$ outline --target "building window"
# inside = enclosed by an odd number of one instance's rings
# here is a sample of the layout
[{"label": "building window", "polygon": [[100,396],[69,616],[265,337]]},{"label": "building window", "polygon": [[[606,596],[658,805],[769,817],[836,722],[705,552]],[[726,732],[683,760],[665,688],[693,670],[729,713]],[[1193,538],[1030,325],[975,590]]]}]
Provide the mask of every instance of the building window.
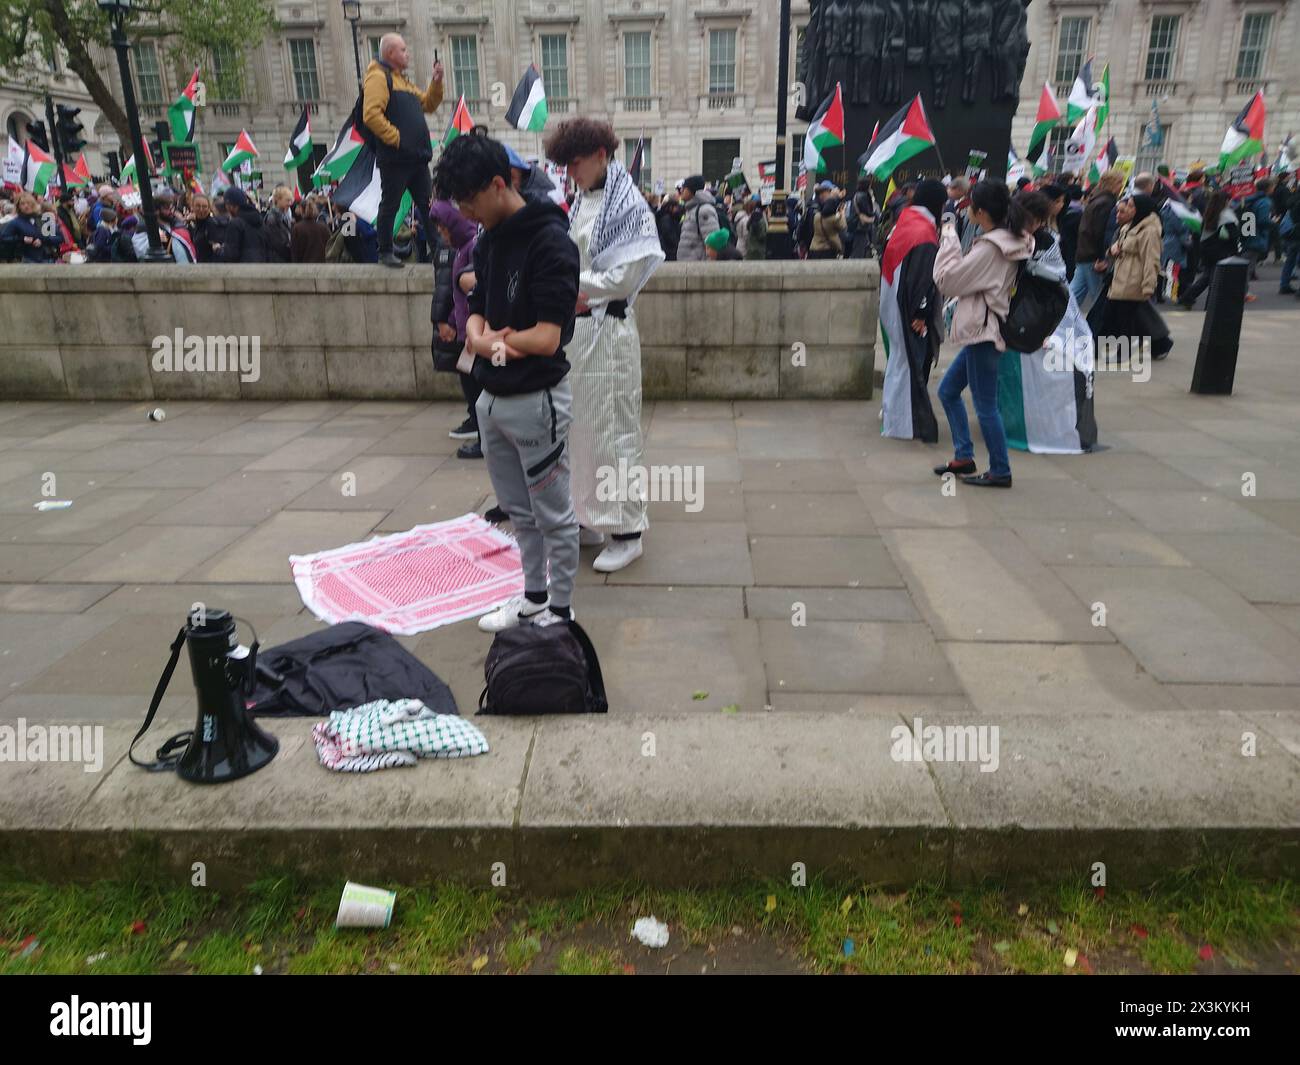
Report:
[{"label": "building window", "polygon": [[289,39],[289,45],[291,66],[296,101],[313,101],[320,99],[320,87],[313,39]]},{"label": "building window", "polygon": [[[639,186],[643,188],[653,188],[651,138],[646,138],[643,143],[642,160]],[[642,143],[641,137],[624,139],[624,164],[630,171],[636,152],[638,143]]]},{"label": "building window", "polygon": [[1060,19],[1060,27],[1054,79],[1058,87],[1072,85],[1081,68],[1089,46],[1091,18],[1071,16]]},{"label": "building window", "polygon": [[1152,18],[1145,68],[1145,80],[1149,82],[1169,80],[1173,77],[1179,27],[1181,15],[1157,15]]},{"label": "building window", "polygon": [[1073,131],[1071,127],[1063,126],[1056,126],[1049,132],[1049,141],[1050,159],[1047,164],[1049,171],[1058,173],[1064,168],[1066,156],[1065,147]]},{"label": "building window", "polygon": [[707,139],[702,142],[702,174],[707,181],[721,183],[732,171],[732,164],[735,158],[741,154],[740,139]]},{"label": "building window", "polygon": [[806,84],[806,68],[804,52],[807,32],[807,24],[796,28],[795,51],[795,68],[794,79],[797,84]]},{"label": "building window", "polygon": [[709,31],[709,75],[708,90],[710,94],[731,94],[736,92],[736,53],[737,33],[736,29],[715,29]]},{"label": "building window", "polygon": [[651,35],[649,31],[635,31],[624,33],[625,54],[625,96],[648,98],[651,94]]},{"label": "building window", "polygon": [[1265,57],[1271,31],[1272,13],[1257,13],[1248,13],[1244,19],[1236,69],[1236,79],[1255,79],[1261,77],[1263,73]]},{"label": "building window", "polygon": [[367,36],[367,43],[369,47],[371,60],[377,60],[380,58],[380,44],[382,40],[382,36]]},{"label": "building window", "polygon": [[541,74],[548,99],[553,98],[564,99],[569,97],[569,86],[567,56],[567,36],[563,34],[543,34],[540,39],[541,63]]},{"label": "building window", "polygon": [[163,85],[156,46],[153,42],[137,42],[134,46],[138,92],[141,104],[161,104],[164,100]]},{"label": "building window", "polygon": [[212,87],[214,101],[240,101],[243,96],[243,69],[242,58],[233,46],[227,43],[213,45],[211,52]]},{"label": "building window", "polygon": [[476,36],[458,36],[450,37],[452,60],[452,68],[455,90],[467,100],[476,100],[480,98],[480,86]]}]

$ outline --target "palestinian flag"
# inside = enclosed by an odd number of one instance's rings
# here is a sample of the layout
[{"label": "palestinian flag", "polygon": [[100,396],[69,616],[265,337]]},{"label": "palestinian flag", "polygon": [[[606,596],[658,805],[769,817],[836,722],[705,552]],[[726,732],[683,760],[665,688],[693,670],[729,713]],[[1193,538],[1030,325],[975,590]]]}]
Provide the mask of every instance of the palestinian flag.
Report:
[{"label": "palestinian flag", "polygon": [[548,112],[545,91],[541,76],[534,65],[530,65],[517,86],[506,114],[506,121],[516,129],[538,132],[542,131],[548,118]]},{"label": "palestinian flag", "polygon": [[1118,149],[1114,138],[1110,138],[1107,143],[1091,164],[1088,175],[1089,184],[1095,184],[1106,170],[1116,166],[1118,158]]},{"label": "palestinian flag", "polygon": [[[879,134],[880,124],[878,119],[874,122],[873,129],[868,144],[874,144]],[[859,158],[859,174],[866,174],[865,167]]]},{"label": "palestinian flag", "polygon": [[634,184],[639,188],[641,184],[641,175],[643,167],[644,145],[644,137],[642,136],[638,141],[633,157],[627,168]]},{"label": "palestinian flag", "polygon": [[1030,137],[1027,158],[1032,159],[1040,158],[1049,139],[1051,130],[1059,124],[1063,118],[1058,102],[1050,85],[1045,83],[1041,92],[1034,126]]},{"label": "palestinian flag", "polygon": [[82,176],[75,167],[65,163],[63,166],[63,184],[65,188],[89,187],[90,183],[89,176]]},{"label": "palestinian flag", "polygon": [[827,148],[844,145],[845,128],[841,86],[838,81],[835,89],[821,105],[806,131],[803,159],[803,164],[811,175],[826,169],[823,153]]},{"label": "palestinian flag", "polygon": [[1098,87],[1100,91],[1095,130],[1100,131],[1103,125],[1107,120],[1110,108],[1110,83],[1109,66],[1107,63],[1103,70],[1101,81]]},{"label": "palestinian flag", "polygon": [[451,121],[441,143],[446,146],[459,136],[466,134],[473,128],[473,123],[466,106],[464,96],[462,92],[455,109]]},{"label": "palestinian flag", "polygon": [[[381,178],[374,151],[366,145],[355,157],[352,165],[341,178],[332,198],[334,205],[342,211],[350,211],[373,227],[376,222],[381,198]],[[406,219],[412,208],[413,202],[410,192],[406,191],[401,199],[394,224],[394,235]]]},{"label": "palestinian flag", "polygon": [[[138,183],[139,178],[134,155],[132,155],[122,167],[119,177],[119,184]],[[156,168],[147,140],[142,143],[148,172],[147,177],[153,173]]]},{"label": "palestinian flag", "polygon": [[329,182],[341,180],[352,166],[365,142],[362,136],[355,128],[352,122],[349,118],[344,124],[331,148],[313,173],[313,182],[318,186]]},{"label": "palestinian flag", "polygon": [[1090,109],[1081,116],[1064,147],[1065,168],[1081,175],[1095,150],[1095,113]]},{"label": "palestinian flag", "polygon": [[1026,163],[1016,155],[1014,149],[1008,149],[1006,185],[1014,189],[1020,178],[1026,176]]},{"label": "palestinian flag", "polygon": [[56,161],[33,141],[27,140],[19,181],[21,187],[39,197],[45,195],[50,184],[56,182]]},{"label": "palestinian flag", "polygon": [[876,137],[859,161],[863,170],[872,174],[880,181],[886,181],[898,166],[935,143],[935,137],[927,118],[919,92],[911,102],[896,113],[881,127]]},{"label": "palestinian flag", "polygon": [[1072,86],[1067,102],[1066,122],[1073,125],[1090,110],[1095,108],[1100,109],[1103,102],[1094,85],[1091,63],[1091,57],[1082,66]]},{"label": "palestinian flag", "polygon": [[246,162],[250,162],[259,155],[251,139],[245,130],[241,130],[236,142],[231,151],[222,165],[221,170],[228,173],[238,168]]},{"label": "palestinian flag", "polygon": [[85,158],[84,153],[80,153],[74,168],[74,171],[79,178],[79,182],[88,186],[94,182],[87,162]]},{"label": "palestinian flag", "polygon": [[287,171],[294,171],[306,165],[310,160],[313,150],[308,110],[305,106],[291,136],[289,146],[284,159],[284,166]]},{"label": "palestinian flag", "polygon": [[1167,176],[1161,176],[1160,182],[1166,191],[1167,195],[1166,201],[1173,214],[1180,219],[1185,227],[1192,233],[1198,235],[1202,229],[1202,216],[1195,208],[1188,204],[1182,195]]},{"label": "palestinian flag", "polygon": [[[1071,294],[1065,314],[1045,346],[1034,352],[1023,353],[1008,349],[999,359],[997,406],[1004,424],[1009,447],[1043,454],[1072,454],[1091,450],[1098,440],[1094,410],[1095,343],[1091,328]],[[1064,280],[1065,268],[1058,249],[1036,255],[1035,260]]]},{"label": "palestinian flag", "polygon": [[1259,91],[1228,128],[1222,144],[1219,164],[1220,172],[1224,174],[1243,160],[1260,154],[1263,150],[1264,129],[1266,112],[1263,94]]},{"label": "palestinian flag", "polygon": [[[928,393],[928,376],[940,343],[937,328],[941,313],[940,299],[932,277],[938,242],[936,220],[922,207],[904,207],[889,237],[881,260],[879,318],[886,361],[882,397],[882,436],[938,442],[938,425]],[[917,317],[929,322],[930,335],[921,338],[909,326]]]},{"label": "palestinian flag", "polygon": [[171,130],[171,138],[173,142],[192,141],[194,136],[196,110],[194,101],[199,81],[199,69],[197,66],[187,86],[169,109],[168,114]]}]

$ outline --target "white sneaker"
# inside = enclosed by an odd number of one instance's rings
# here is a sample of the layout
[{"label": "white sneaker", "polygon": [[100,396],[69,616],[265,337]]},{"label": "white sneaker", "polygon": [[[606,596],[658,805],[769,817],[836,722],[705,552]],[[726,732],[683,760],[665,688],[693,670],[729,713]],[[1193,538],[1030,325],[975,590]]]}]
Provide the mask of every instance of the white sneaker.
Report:
[{"label": "white sneaker", "polygon": [[599,554],[592,565],[596,571],[608,573],[621,570],[642,556],[643,552],[642,538],[622,540],[613,540],[607,548]]},{"label": "white sneaker", "polygon": [[547,610],[549,603],[549,598],[543,603],[533,603],[521,595],[512,599],[501,607],[481,617],[478,622],[479,629],[484,632],[495,633],[530,621]]},{"label": "white sneaker", "polygon": [[603,534],[597,531],[580,526],[579,537],[580,546],[599,546],[605,543],[605,538]]}]

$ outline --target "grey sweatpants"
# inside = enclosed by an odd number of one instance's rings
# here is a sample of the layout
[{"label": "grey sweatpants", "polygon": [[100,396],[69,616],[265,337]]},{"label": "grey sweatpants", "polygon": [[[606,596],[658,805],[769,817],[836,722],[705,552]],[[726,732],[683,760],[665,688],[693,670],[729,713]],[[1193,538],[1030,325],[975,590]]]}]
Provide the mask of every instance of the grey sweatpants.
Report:
[{"label": "grey sweatpants", "polygon": [[579,558],[579,528],[571,496],[567,439],[571,416],[571,389],[567,379],[546,390],[517,395],[495,396],[484,390],[476,405],[481,444],[498,505],[510,515],[520,550],[526,592],[547,592],[547,563],[550,571],[549,594],[553,606],[570,607]]}]

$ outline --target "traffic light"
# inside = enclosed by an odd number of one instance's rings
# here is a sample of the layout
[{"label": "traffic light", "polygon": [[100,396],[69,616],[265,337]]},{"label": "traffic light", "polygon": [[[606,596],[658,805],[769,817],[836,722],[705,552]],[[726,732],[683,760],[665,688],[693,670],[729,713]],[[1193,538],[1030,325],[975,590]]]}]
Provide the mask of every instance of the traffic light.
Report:
[{"label": "traffic light", "polygon": [[38,145],[43,151],[48,152],[50,148],[46,125],[43,121],[32,121],[27,123],[26,129],[29,140]]},{"label": "traffic light", "polygon": [[85,127],[76,119],[81,109],[69,105],[57,104],[56,135],[65,158],[70,160],[75,158],[88,141],[80,135]]}]

